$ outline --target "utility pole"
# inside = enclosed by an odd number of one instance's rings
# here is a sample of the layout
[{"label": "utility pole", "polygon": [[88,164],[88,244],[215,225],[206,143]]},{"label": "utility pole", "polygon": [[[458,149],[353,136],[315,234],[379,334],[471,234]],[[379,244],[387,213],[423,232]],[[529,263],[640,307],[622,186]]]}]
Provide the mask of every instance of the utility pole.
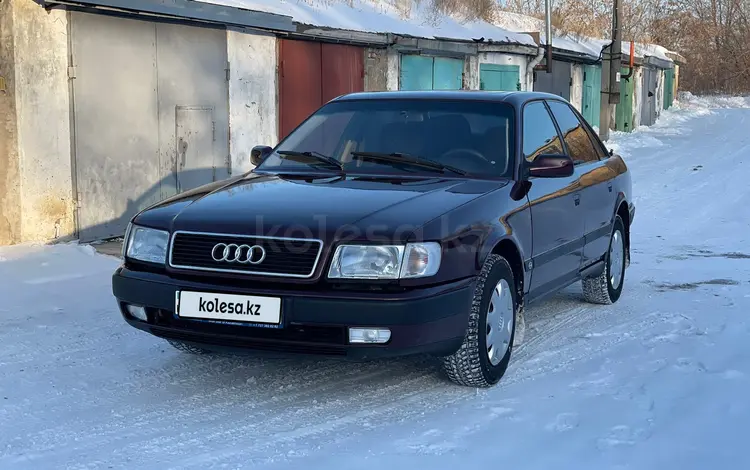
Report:
[{"label": "utility pole", "polygon": [[612,111],[620,101],[620,81],[622,36],[621,29],[621,15],[620,0],[613,0],[612,31],[612,44],[606,47],[603,52],[601,94],[600,117],[599,135],[602,140],[608,140],[610,131]]},{"label": "utility pole", "polygon": [[545,0],[545,30],[547,50],[546,53],[546,73],[551,73],[552,69],[552,44],[551,21],[551,0]]}]

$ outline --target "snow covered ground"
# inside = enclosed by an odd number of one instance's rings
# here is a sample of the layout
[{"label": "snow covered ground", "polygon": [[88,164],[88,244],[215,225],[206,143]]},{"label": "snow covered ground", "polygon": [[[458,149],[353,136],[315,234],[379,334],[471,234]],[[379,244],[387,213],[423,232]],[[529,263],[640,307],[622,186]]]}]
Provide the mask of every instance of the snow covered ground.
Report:
[{"label": "snow covered ground", "polygon": [[228,357],[192,357],[124,324],[114,306],[109,277],[119,260],[98,254],[89,246],[23,246],[0,250],[0,469],[188,468],[337,469],[415,468],[612,469],[750,469],[745,433],[750,419],[750,291],[750,100],[691,98],[664,115],[658,124],[629,135],[615,134],[612,145],[625,156],[632,169],[637,208],[633,236],[633,258],[622,299],[613,307],[583,304],[578,285],[528,311],[529,330],[503,382],[494,389],[479,391],[450,385],[433,362],[422,358],[355,365],[315,359],[247,359]]}]

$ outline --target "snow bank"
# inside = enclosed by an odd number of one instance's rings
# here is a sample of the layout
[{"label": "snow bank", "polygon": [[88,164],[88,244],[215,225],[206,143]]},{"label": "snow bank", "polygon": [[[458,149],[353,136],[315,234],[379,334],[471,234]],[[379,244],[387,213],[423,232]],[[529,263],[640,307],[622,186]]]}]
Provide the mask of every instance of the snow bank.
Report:
[{"label": "snow bank", "polygon": [[696,96],[689,92],[680,92],[678,96],[680,105],[689,107],[700,108],[750,108],[750,96],[713,95],[708,95]]},{"label": "snow bank", "polygon": [[[708,95],[696,96],[689,92],[680,92],[679,96],[672,108],[662,111],[661,115],[653,126],[640,126],[630,133],[615,131],[610,131],[610,138],[606,143],[607,147],[627,158],[641,149],[649,148],[653,149],[662,147],[670,143],[662,137],[667,136],[680,136],[694,132],[691,122],[698,117],[715,114],[718,109],[745,109],[750,108],[750,96]],[[707,148],[705,152],[711,152]]]},{"label": "snow bank", "polygon": [[428,10],[425,2],[389,0],[357,0],[326,2],[311,0],[200,0],[209,3],[282,15],[291,16],[295,22],[302,24],[346,30],[377,33],[394,33],[426,38],[448,38],[466,40],[483,37],[488,40],[518,44],[536,45],[529,35],[512,32],[483,21],[462,21],[456,18],[437,14]]}]

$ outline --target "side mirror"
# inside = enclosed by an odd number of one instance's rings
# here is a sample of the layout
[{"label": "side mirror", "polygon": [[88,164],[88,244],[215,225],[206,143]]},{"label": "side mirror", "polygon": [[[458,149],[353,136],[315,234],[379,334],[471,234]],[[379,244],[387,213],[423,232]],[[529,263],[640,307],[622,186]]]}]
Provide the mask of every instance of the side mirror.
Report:
[{"label": "side mirror", "polygon": [[538,156],[534,161],[529,163],[529,175],[534,177],[547,178],[555,178],[571,176],[574,172],[574,165],[573,160],[569,157],[564,155],[548,154],[544,154]]},{"label": "side mirror", "polygon": [[258,166],[272,151],[272,147],[259,145],[261,146],[256,146],[252,148],[251,153],[251,162],[254,166]]}]

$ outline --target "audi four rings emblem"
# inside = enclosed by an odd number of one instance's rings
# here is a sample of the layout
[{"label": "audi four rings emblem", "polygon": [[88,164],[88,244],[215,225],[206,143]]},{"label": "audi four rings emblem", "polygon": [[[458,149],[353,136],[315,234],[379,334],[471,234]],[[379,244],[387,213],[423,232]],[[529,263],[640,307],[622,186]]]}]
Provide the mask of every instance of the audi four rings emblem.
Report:
[{"label": "audi four rings emblem", "polygon": [[256,245],[251,246],[247,245],[228,244],[220,243],[214,246],[211,253],[213,259],[218,262],[225,262],[232,263],[236,262],[242,264],[251,264],[256,265],[262,263],[266,256],[266,251],[262,246]]}]

